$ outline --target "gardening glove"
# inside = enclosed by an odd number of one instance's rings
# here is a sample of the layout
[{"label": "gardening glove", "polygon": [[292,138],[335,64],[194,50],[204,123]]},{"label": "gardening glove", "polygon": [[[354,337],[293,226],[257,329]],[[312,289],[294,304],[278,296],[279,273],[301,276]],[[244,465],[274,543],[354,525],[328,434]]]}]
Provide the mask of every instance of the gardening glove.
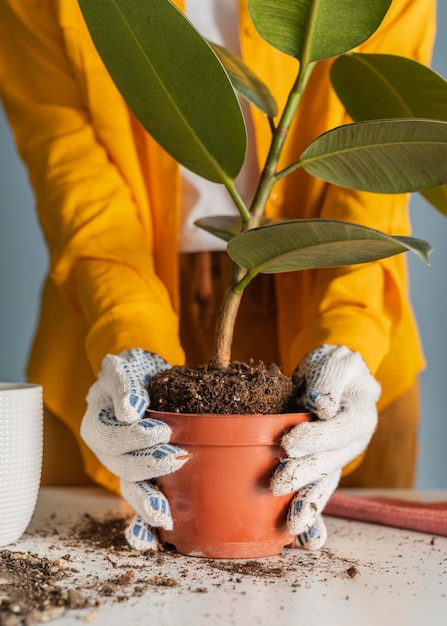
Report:
[{"label": "gardening glove", "polygon": [[325,525],[321,514],[329,498],[338,485],[342,468],[361,454],[367,446],[377,425],[377,411],[376,404],[380,395],[380,385],[370,373],[360,354],[343,346],[323,345],[308,354],[299,365],[295,374],[299,382],[300,394],[298,400],[304,408],[312,413],[315,420],[298,425],[283,436],[281,444],[288,456],[277,468],[272,479],[272,489],[275,496],[296,492],[289,509],[287,522],[290,533],[296,535],[298,544],[306,549],[318,549],[324,544],[327,535]]},{"label": "gardening glove", "polygon": [[159,541],[151,526],[160,526],[168,530],[172,529],[172,517],[167,499],[152,482],[153,478],[178,470],[186,461],[189,455],[183,450],[170,444],[171,428],[163,422],[144,416],[150,402],[147,389],[149,381],[154,374],[171,368],[160,356],[140,349],[132,349],[116,355],[108,355],[104,358],[98,378],[87,394],[87,409],[81,424],[81,436],[105,467],[119,478],[122,495],[135,510],[136,514],[125,534],[127,541],[137,549],[156,549]]}]

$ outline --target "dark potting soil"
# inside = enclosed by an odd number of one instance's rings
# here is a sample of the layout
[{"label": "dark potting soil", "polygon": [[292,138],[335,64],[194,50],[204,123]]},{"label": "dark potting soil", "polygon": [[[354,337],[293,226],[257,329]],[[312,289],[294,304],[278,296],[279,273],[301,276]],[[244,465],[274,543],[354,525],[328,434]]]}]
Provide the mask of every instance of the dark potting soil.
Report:
[{"label": "dark potting soil", "polygon": [[247,363],[233,362],[225,369],[212,367],[211,365],[192,368],[185,366],[176,366],[153,377],[149,387],[151,408],[165,412],[231,414],[272,414],[298,412],[302,410],[296,400],[299,382],[295,377],[288,377],[283,374],[278,366],[274,364],[265,365],[261,362],[255,363],[251,361]]}]

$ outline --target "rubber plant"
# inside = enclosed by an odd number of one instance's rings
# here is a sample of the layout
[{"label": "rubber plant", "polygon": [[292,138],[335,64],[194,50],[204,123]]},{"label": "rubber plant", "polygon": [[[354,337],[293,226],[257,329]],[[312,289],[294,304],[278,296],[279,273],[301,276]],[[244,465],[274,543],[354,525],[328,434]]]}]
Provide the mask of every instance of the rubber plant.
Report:
[{"label": "rubber plant", "polygon": [[[269,90],[240,60],[223,48],[206,41],[171,0],[80,0],[80,5],[93,40],[115,84],[142,125],[179,163],[206,179],[225,186],[239,211],[240,219],[225,216],[200,219],[198,226],[229,242],[226,249],[235,264],[218,320],[213,364],[223,368],[230,362],[232,337],[240,299],[246,285],[260,272],[271,273],[368,262],[410,250],[428,262],[429,243],[414,238],[391,236],[363,226],[326,219],[266,221],[265,205],[276,183],[297,168],[335,184],[359,190],[381,193],[421,192],[445,213],[447,201],[443,183],[447,178],[447,83],[426,66],[398,56],[357,54],[351,51],[379,28],[392,0],[360,0],[356,3],[333,0],[248,0],[249,13],[257,31],[269,44],[297,60],[296,78],[282,112],[278,112]],[[311,143],[297,161],[278,171],[279,158],[310,75],[318,62],[334,57],[332,83],[354,121],[325,133]],[[265,113],[273,130],[271,144],[252,205],[246,206],[236,190],[235,180],[245,160],[246,130],[236,91]]]}]

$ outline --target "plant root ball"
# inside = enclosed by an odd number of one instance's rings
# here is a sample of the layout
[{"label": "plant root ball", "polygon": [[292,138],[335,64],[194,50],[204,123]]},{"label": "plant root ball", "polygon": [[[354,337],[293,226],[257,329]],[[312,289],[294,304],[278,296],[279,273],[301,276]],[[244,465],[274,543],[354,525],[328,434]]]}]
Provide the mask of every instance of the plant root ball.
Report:
[{"label": "plant root ball", "polygon": [[298,412],[302,410],[297,404],[295,383],[293,379],[284,375],[276,364],[264,365],[261,361],[256,364],[250,363],[234,362],[224,369],[205,365],[193,368],[185,366],[177,366],[155,375],[149,385],[150,405],[152,409],[167,412],[214,414],[274,414],[290,412]]}]

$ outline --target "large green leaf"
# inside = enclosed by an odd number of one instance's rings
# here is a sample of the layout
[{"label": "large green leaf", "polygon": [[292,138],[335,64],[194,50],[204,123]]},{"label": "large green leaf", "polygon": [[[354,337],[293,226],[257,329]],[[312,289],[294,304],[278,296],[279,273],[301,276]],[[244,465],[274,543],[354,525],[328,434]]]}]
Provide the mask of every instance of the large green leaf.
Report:
[{"label": "large green leaf", "polygon": [[262,37],[273,46],[285,53],[307,63],[326,59],[350,50],[366,40],[378,28],[391,4],[391,0],[248,0],[249,11],[254,25]]},{"label": "large green leaf", "polygon": [[401,56],[382,54],[367,54],[349,53],[341,56],[334,61],[331,68],[331,82],[339,98],[354,121],[360,121],[377,119],[413,117],[428,118],[447,121],[447,81],[433,70],[418,62]]},{"label": "large green leaf", "polygon": [[347,125],[336,128],[318,137],[303,153],[298,164],[311,174],[334,184],[365,191],[384,193],[401,193],[433,188],[443,184],[447,179],[447,122],[416,119],[396,119],[392,120],[361,122]]},{"label": "large green leaf", "polygon": [[274,273],[306,269],[341,266],[369,262],[411,250],[429,265],[430,244],[425,241],[409,237],[395,237],[367,227],[340,221],[320,219],[290,221],[260,227],[245,232],[232,239],[227,246],[228,253],[235,262],[249,270],[250,278],[259,273]]},{"label": "large green leaf", "polygon": [[[392,55],[350,53],[342,56],[335,60],[331,69],[331,80],[335,90],[350,116],[356,121],[370,120],[383,118],[410,117],[428,118],[447,121],[447,81],[431,69],[422,64],[408,58]],[[443,186],[435,190],[422,191],[421,195],[443,214],[447,215],[447,188]]]},{"label": "large green leaf", "polygon": [[277,105],[269,89],[252,71],[242,60],[223,47],[212,42],[208,42],[222,63],[234,87],[245,99],[271,118],[277,116]]},{"label": "large green leaf", "polygon": [[245,159],[246,139],[245,126],[239,104],[225,70],[208,44],[176,7],[168,0],[78,0],[94,42],[112,78],[128,104],[148,132],[181,164],[203,177],[215,182],[224,182],[237,176]]}]

